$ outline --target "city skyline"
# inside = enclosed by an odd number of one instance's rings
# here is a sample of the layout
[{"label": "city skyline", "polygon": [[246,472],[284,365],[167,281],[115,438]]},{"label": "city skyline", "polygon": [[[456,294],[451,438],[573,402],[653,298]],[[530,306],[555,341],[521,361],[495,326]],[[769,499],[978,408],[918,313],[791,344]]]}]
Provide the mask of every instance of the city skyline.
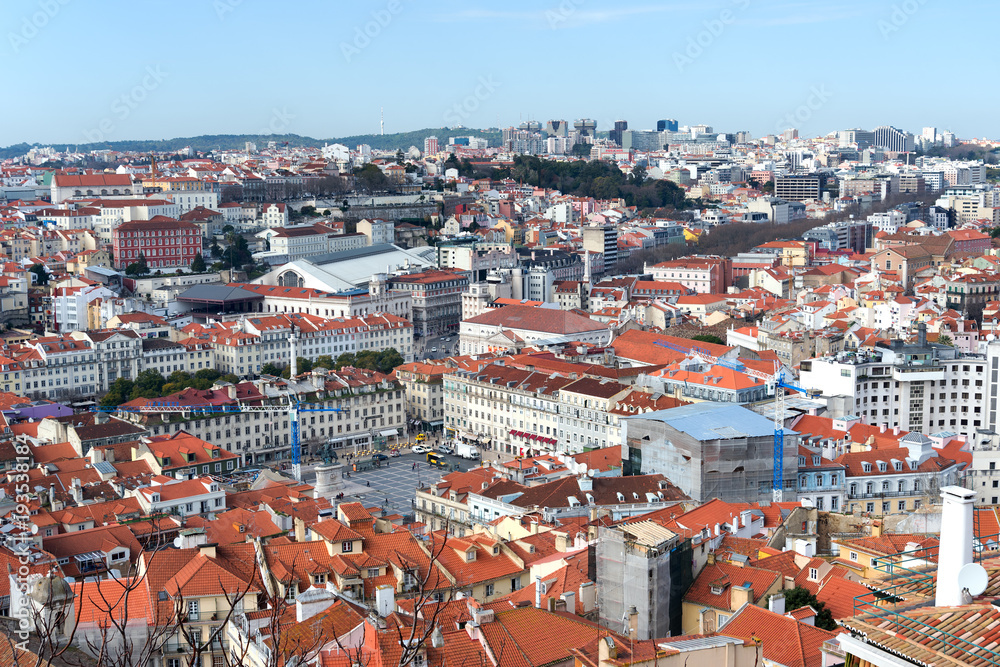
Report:
[{"label": "city skyline", "polygon": [[[152,1],[141,15],[122,2],[105,2],[99,14],[64,0],[7,3],[0,14],[8,29],[2,50],[9,89],[38,100],[6,112],[7,122],[0,130],[0,146],[24,142],[56,145],[223,134],[296,134],[321,139],[379,132],[383,112],[386,134],[445,126],[506,127],[527,120],[593,118],[602,132],[622,118],[634,129],[652,129],[661,118],[677,118],[682,125],[705,123],[722,132],[748,130],[755,138],[795,126],[803,136],[820,136],[839,129],[892,125],[916,134],[927,125],[968,138],[994,135],[988,90],[971,104],[953,105],[932,92],[945,76],[949,88],[979,87],[975,67],[956,67],[947,59],[920,59],[920,67],[907,67],[922,42],[941,52],[958,48],[970,64],[985,59],[987,45],[962,37],[968,25],[985,23],[996,8],[981,2],[945,7],[919,2],[844,2],[818,9],[813,4],[743,0],[708,3],[631,3],[608,9],[573,0],[539,6],[525,2],[510,2],[502,8],[438,1],[418,8],[400,0],[359,7],[305,3],[286,13],[236,0],[197,3],[178,13],[170,3]],[[141,35],[137,41],[95,38],[103,53],[83,77],[66,56],[86,44],[80,35]],[[307,47],[296,53],[284,52],[285,40]],[[309,36],[295,36],[304,26],[321,26]],[[462,44],[491,45],[477,52]]]}]

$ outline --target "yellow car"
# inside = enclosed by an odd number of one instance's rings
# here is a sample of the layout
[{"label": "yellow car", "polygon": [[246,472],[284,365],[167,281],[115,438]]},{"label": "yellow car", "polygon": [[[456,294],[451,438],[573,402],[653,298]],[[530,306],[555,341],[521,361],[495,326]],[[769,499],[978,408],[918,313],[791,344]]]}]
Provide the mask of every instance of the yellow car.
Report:
[{"label": "yellow car", "polygon": [[425,433],[420,433],[416,436],[415,440],[418,442],[424,442],[428,439]]}]

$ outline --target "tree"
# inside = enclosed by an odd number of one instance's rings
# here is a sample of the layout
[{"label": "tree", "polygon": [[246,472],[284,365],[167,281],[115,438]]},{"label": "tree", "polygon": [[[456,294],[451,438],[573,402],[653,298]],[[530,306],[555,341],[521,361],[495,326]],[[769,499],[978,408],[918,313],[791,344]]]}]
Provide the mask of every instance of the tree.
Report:
[{"label": "tree", "polygon": [[711,334],[700,334],[690,338],[693,340],[712,344],[721,345],[725,345],[725,341],[719,337]]},{"label": "tree", "polygon": [[139,256],[137,261],[130,264],[126,267],[126,275],[135,276],[141,276],[149,273],[149,268],[144,253],[140,252]]},{"label": "tree", "polygon": [[166,381],[157,369],[146,369],[138,374],[134,383],[130,396],[131,400],[142,397],[151,399],[160,397],[162,389]]},{"label": "tree", "polygon": [[360,168],[354,170],[354,174],[356,179],[356,184],[359,190],[369,193],[384,191],[389,187],[389,179],[385,175],[376,165],[369,163]]},{"label": "tree", "polygon": [[35,284],[39,286],[44,286],[48,284],[49,278],[48,272],[42,264],[36,263],[30,267],[29,271],[35,275]]},{"label": "tree", "polygon": [[954,346],[953,340],[949,335],[945,334],[939,334],[937,342],[942,345],[950,346]]},{"label": "tree", "polygon": [[636,164],[631,171],[630,175],[630,179],[633,185],[637,187],[642,187],[643,183],[646,181],[647,173],[646,167],[640,164]]},{"label": "tree", "polygon": [[790,611],[806,606],[811,606],[817,613],[815,624],[816,626],[826,630],[835,630],[839,627],[834,619],[830,610],[826,608],[824,603],[820,602],[809,590],[800,586],[798,586],[792,589],[784,591],[785,603],[785,610]]},{"label": "tree", "polygon": [[206,271],[207,267],[204,258],[200,252],[196,254],[191,266],[191,271],[194,273],[202,273]]},{"label": "tree", "polygon": [[230,224],[226,224],[221,230],[222,233],[227,236],[235,231],[235,227],[234,226]]},{"label": "tree", "polygon": [[276,364],[272,362],[266,362],[261,368],[260,372],[262,375],[281,376],[283,369]]},{"label": "tree", "polygon": [[335,368],[335,362],[330,355],[320,355],[316,360],[314,368],[324,368],[328,370],[331,370]]}]

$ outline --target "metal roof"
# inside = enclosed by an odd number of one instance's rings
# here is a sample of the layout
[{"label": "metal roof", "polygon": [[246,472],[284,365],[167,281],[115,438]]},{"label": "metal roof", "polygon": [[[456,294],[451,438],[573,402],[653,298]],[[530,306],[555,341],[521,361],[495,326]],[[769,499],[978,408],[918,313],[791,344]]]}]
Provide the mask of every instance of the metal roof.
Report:
[{"label": "metal roof", "polygon": [[671,648],[683,652],[692,651],[715,647],[720,647],[730,644],[742,644],[743,640],[721,635],[716,635],[676,641],[671,641],[667,640],[657,645],[661,648],[667,649]]},{"label": "metal roof", "polygon": [[[750,410],[734,404],[707,402],[700,402],[674,408],[637,415],[622,417],[628,420],[649,420],[662,422],[701,441],[733,439],[749,437],[761,437],[772,436],[774,432],[774,422]],[[794,431],[786,428],[783,432],[787,435],[795,435]]]},{"label": "metal roof", "polygon": [[216,302],[237,301],[263,300],[264,296],[238,287],[233,287],[226,285],[216,285],[205,284],[193,286],[176,297],[180,301]]}]

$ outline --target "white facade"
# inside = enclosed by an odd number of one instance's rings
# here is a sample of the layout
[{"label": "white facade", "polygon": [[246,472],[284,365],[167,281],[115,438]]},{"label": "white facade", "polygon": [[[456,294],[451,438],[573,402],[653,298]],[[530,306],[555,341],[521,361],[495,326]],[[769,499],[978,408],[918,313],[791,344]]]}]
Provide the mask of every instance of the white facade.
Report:
[{"label": "white facade", "polygon": [[162,192],[161,195],[168,198],[176,204],[178,211],[178,215],[182,215],[200,206],[217,211],[218,201],[218,194],[208,190],[172,190]]}]

